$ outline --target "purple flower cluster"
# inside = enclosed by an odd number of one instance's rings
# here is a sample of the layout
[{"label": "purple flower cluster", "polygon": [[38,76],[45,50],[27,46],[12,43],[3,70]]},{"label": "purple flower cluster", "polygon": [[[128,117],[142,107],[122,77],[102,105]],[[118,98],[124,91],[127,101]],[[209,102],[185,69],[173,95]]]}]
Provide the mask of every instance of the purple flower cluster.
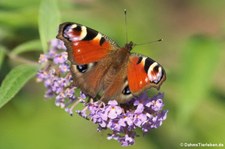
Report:
[{"label": "purple flower cluster", "polygon": [[[70,107],[75,102],[78,97],[75,96],[75,91],[76,87],[72,85],[72,76],[70,72],[69,65],[67,58],[68,57],[65,46],[64,45],[62,41],[55,39],[50,42],[50,48],[48,52],[49,53],[41,54],[38,62],[41,65],[37,75],[37,81],[39,82],[43,82],[45,87],[47,88],[45,95],[46,98],[51,98],[55,97],[56,99],[55,103],[62,108],[66,108],[64,109],[71,114],[72,114],[72,110],[71,112]],[[81,92],[81,96],[79,97],[79,101],[85,98]]]},{"label": "purple flower cluster", "polygon": [[95,101],[92,99],[87,101],[85,95],[77,88],[73,84],[72,76],[70,72],[70,67],[69,63],[67,59],[68,55],[62,41],[58,40],[52,40],[50,44],[50,48],[48,53],[40,55],[39,62],[41,67],[37,75],[37,81],[43,82],[47,89],[45,97],[50,98],[56,98],[56,105],[61,107],[71,114],[73,114],[73,110],[76,105],[80,103],[84,105],[84,109],[76,111],[79,115],[86,119],[90,120],[94,123],[98,125],[98,132],[109,128],[112,132],[107,137],[109,140],[114,139],[121,143],[122,146],[126,146],[133,145],[135,141],[135,137],[138,136],[136,132],[137,128],[141,129],[143,133],[147,133],[152,129],[157,128],[162,125],[162,123],[166,118],[168,110],[163,110],[164,105],[163,100],[163,94],[160,93],[151,98],[144,92],[139,96],[134,98],[129,102],[125,104],[120,104],[115,100],[111,100],[106,103],[99,101]]},{"label": "purple flower cluster", "polygon": [[114,100],[109,101],[108,103],[104,103],[100,101],[93,102],[93,101],[86,104],[85,110],[77,111],[80,115],[91,120],[98,125],[98,130],[100,131],[104,129],[108,129],[112,130],[112,133],[108,135],[108,140],[112,139],[116,140],[121,143],[122,146],[134,145],[134,139],[137,135],[135,131],[138,127],[145,133],[149,132],[152,129],[157,128],[162,125],[162,121],[166,119],[167,114],[167,110],[162,110],[164,105],[162,99],[164,95],[160,93],[152,98],[149,98],[146,93],[142,93],[140,96],[135,98],[127,104],[129,105],[130,109],[125,108],[124,106],[119,104]]}]

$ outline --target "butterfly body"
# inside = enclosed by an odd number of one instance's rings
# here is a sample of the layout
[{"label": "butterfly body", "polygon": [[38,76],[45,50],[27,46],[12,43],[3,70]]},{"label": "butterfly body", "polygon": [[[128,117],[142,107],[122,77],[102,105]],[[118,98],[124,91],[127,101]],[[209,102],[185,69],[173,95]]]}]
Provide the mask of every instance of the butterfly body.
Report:
[{"label": "butterfly body", "polygon": [[99,94],[101,98],[100,100],[106,101],[110,100],[115,99],[120,103],[124,103],[128,101],[133,97],[141,93],[142,91],[151,87],[159,88],[162,83],[166,78],[165,72],[163,68],[156,62],[148,57],[142,56],[135,54],[130,54],[133,47],[133,42],[127,43],[123,48],[119,47],[116,43],[103,34],[85,26],[75,23],[62,23],[59,28],[59,32],[57,38],[63,41],[67,48],[68,54],[68,58],[71,63],[71,70],[75,86],[79,87],[84,93],[94,98]]}]

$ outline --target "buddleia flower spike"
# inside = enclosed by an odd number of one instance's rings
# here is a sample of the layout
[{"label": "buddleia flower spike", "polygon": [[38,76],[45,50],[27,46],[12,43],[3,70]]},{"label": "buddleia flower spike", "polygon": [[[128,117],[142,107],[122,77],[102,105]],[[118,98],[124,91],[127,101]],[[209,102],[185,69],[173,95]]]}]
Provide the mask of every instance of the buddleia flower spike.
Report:
[{"label": "buddleia flower spike", "polygon": [[[112,131],[108,135],[107,140],[116,140],[123,146],[129,146],[135,144],[135,139],[138,135],[137,133],[137,129],[142,130],[143,134],[147,133],[151,130],[157,128],[162,125],[162,123],[167,117],[168,110],[163,110],[164,104],[163,100],[164,96],[162,93],[158,93],[158,94],[152,97],[148,97],[147,93],[145,92],[134,98],[128,102],[121,104],[114,100],[110,100],[106,103],[99,100],[95,101],[94,99],[87,99],[85,94],[78,88],[74,86],[72,76],[70,70],[70,64],[68,60],[68,56],[63,42],[57,39],[53,39],[49,44],[49,49],[47,53],[41,54],[39,59],[40,69],[37,74],[37,81],[43,83],[46,88],[45,98],[54,98],[56,106],[58,106],[64,109],[71,115],[75,112],[82,117],[98,125],[98,130],[99,132],[106,129],[110,129]],[[78,103],[83,105],[83,109],[79,110],[75,110],[74,109]]]}]

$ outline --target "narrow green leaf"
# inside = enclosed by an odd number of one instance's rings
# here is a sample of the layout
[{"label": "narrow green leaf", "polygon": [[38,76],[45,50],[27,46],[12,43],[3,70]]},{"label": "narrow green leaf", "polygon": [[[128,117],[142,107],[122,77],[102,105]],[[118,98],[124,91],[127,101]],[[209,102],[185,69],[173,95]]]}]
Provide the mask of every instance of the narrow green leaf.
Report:
[{"label": "narrow green leaf", "polygon": [[42,49],[42,48],[40,40],[33,40],[31,41],[30,41],[23,43],[18,46],[14,48],[10,54],[12,55],[16,55],[20,54],[24,52],[37,51],[43,50]]},{"label": "narrow green leaf", "polygon": [[177,92],[180,96],[179,101],[179,105],[177,113],[178,113],[178,121],[184,124],[188,122],[187,121],[190,117],[192,113],[197,106],[201,107],[200,102],[205,98],[208,91],[212,82],[213,75],[214,73],[215,67],[218,62],[217,60],[219,55],[219,51],[220,47],[218,42],[210,38],[203,36],[198,36],[191,38],[192,39],[188,42],[187,46],[184,51],[183,62],[182,68],[183,68],[181,79]]},{"label": "narrow green leaf", "polygon": [[57,6],[57,1],[55,0],[42,0],[39,11],[39,32],[43,49],[45,52],[47,49],[47,44],[50,40],[55,38],[56,36],[58,31],[58,27],[60,23],[60,13]]},{"label": "narrow green leaf", "polygon": [[11,70],[4,80],[3,81],[0,88],[0,108],[3,106],[15,96],[18,92],[25,84],[27,82],[33,77],[34,77],[38,69],[36,66],[28,65],[20,65]]},{"label": "narrow green leaf", "polygon": [[1,71],[1,67],[6,53],[6,48],[0,45],[0,69]]}]

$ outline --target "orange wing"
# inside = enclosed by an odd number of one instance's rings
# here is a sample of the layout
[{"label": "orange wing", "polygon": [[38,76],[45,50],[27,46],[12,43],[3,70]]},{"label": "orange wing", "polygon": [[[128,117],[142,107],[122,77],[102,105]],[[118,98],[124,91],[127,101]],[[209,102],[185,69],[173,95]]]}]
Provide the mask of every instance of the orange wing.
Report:
[{"label": "orange wing", "polygon": [[166,75],[164,70],[161,65],[156,62],[150,58],[148,57],[140,56],[132,54],[129,58],[128,67],[128,82],[130,90],[134,95],[139,93],[144,90],[151,87],[155,87],[155,88],[159,89],[160,86],[166,78]]},{"label": "orange wing", "polygon": [[118,46],[104,35],[92,29],[76,23],[62,23],[59,28],[59,32],[57,36],[57,38],[63,40],[67,48],[69,53],[69,57],[70,61],[76,64],[83,65],[81,64],[86,64],[99,61],[101,59],[111,52],[111,50],[115,50],[118,49]]}]

